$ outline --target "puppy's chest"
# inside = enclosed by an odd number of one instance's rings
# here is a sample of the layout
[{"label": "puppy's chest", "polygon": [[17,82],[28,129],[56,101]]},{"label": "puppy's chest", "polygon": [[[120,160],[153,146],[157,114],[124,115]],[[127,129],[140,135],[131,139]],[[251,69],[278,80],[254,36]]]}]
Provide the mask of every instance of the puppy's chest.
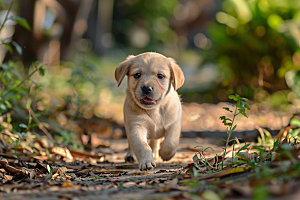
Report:
[{"label": "puppy's chest", "polygon": [[170,121],[172,121],[169,116],[168,116],[164,113],[157,113],[153,115],[149,114],[148,117],[148,123],[149,123],[147,127],[148,129],[148,138],[150,139],[154,139],[163,137],[165,133],[165,131],[168,127],[170,125]]}]

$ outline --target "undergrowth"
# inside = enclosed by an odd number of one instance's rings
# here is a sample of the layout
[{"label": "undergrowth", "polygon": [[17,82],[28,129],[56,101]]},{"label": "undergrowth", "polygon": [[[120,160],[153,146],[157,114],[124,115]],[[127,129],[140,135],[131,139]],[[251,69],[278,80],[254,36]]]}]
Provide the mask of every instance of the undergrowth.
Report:
[{"label": "undergrowth", "polygon": [[[282,130],[274,137],[266,130],[261,127],[261,135],[256,143],[241,144],[239,137],[231,138],[232,134],[236,128],[235,120],[236,116],[240,114],[247,117],[246,110],[250,110],[250,106],[246,103],[248,99],[235,95],[231,95],[228,97],[236,103],[224,102],[233,108],[223,107],[226,111],[232,113],[232,118],[221,116],[222,123],[227,127],[227,132],[228,136],[225,145],[224,151],[220,157],[217,152],[214,158],[206,158],[204,152],[211,146],[196,153],[193,159],[195,167],[189,172],[193,176],[192,180],[186,181],[182,184],[189,185],[191,194],[196,194],[203,197],[206,191],[211,191],[205,195],[209,195],[217,196],[217,199],[222,199],[226,197],[223,190],[224,184],[231,188],[235,184],[252,184],[252,199],[259,199],[270,197],[270,186],[261,183],[265,183],[280,184],[289,181],[299,180],[300,176],[300,165],[299,158],[300,138],[299,134],[300,126],[300,120],[296,118],[291,119],[290,123],[286,128]],[[207,174],[222,173],[224,178],[216,178],[215,181],[209,181],[207,185],[201,178]],[[238,173],[245,173],[244,178],[236,182],[234,176],[232,180],[229,176]],[[233,141],[232,148],[229,148],[228,143]]]}]

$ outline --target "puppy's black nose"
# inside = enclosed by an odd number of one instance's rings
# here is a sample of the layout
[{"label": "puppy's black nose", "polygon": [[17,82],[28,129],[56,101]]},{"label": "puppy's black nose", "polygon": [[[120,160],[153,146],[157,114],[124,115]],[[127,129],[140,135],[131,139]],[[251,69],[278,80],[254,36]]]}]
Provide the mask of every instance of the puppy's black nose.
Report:
[{"label": "puppy's black nose", "polygon": [[141,88],[144,94],[150,94],[153,89],[152,87],[144,86]]}]

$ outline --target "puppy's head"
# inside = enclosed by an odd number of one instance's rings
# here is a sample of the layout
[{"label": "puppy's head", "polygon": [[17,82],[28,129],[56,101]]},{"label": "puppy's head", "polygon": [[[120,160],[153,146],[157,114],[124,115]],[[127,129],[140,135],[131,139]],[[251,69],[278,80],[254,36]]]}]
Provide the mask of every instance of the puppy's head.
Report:
[{"label": "puppy's head", "polygon": [[175,91],[182,86],[184,82],[184,76],[182,71],[180,68],[172,58],[167,58],[159,53],[150,53],[145,53],[135,56],[129,56],[125,61],[121,63],[115,71],[115,77],[119,87],[126,74],[128,77],[128,89],[134,100],[141,108],[146,109],[150,109],[160,104],[160,103],[165,97],[172,88],[171,85],[173,81]]}]

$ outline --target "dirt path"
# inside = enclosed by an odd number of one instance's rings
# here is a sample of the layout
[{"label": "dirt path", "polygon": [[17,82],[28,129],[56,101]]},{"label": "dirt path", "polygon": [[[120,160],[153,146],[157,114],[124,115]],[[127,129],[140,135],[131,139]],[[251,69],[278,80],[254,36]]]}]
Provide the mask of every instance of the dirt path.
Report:
[{"label": "dirt path", "polygon": [[[37,175],[33,180],[27,176],[9,175],[1,172],[0,175],[4,175],[0,189],[0,199],[19,200],[56,200],[60,199],[77,200],[102,199],[123,199],[127,200],[157,199],[222,199],[213,191],[217,191],[219,195],[226,195],[228,199],[252,199],[255,184],[259,184],[260,182],[255,183],[253,186],[250,180],[255,174],[247,170],[242,173],[230,173],[230,175],[215,176],[210,178],[210,172],[203,174],[194,180],[195,173],[192,167],[188,167],[193,163],[192,159],[195,154],[195,147],[199,145],[198,150],[210,147],[204,154],[207,158],[215,157],[216,152],[222,152],[222,146],[218,146],[220,139],[182,138],[176,156],[169,162],[156,161],[157,165],[155,169],[145,172],[139,171],[137,163],[124,163],[123,159],[126,152],[127,144],[127,139],[115,139],[109,141],[111,145],[109,149],[104,148],[103,151],[106,157],[101,157],[101,162],[93,160],[76,163],[71,163],[58,161],[48,162],[52,169],[59,168],[47,181],[44,175],[40,179]],[[295,200],[300,198],[299,183],[299,179],[291,179],[287,182],[268,182],[267,186],[272,198],[280,200],[287,199]],[[37,164],[30,169],[43,168]],[[66,169],[66,173],[57,173],[64,168]],[[11,176],[13,180],[7,181]],[[33,165],[33,163],[28,162],[28,165]],[[197,169],[197,173],[201,172]],[[190,175],[186,171],[190,171]]]},{"label": "dirt path", "polygon": [[[181,174],[184,167],[191,163],[195,152],[193,151],[195,146],[214,147],[217,152],[222,149],[214,145],[212,140],[208,140],[198,138],[194,139],[182,138],[177,154],[171,161],[167,162],[157,161],[157,166],[155,169],[145,172],[138,171],[138,163],[129,164],[124,162],[124,156],[126,152],[127,144],[127,139],[120,139],[110,140],[111,144],[110,148],[111,152],[105,154],[105,162],[100,163],[90,164],[87,168],[94,168],[90,171],[102,178],[96,178],[82,177],[73,179],[70,186],[63,185],[67,180],[51,180],[47,183],[43,181],[37,181],[31,180],[16,182],[9,184],[2,185],[1,194],[3,199],[19,200],[20,199],[41,199],[45,200],[64,199],[162,199],[174,197],[176,199],[180,197],[181,199],[188,198],[188,187],[178,185],[182,181]],[[102,174],[95,169],[105,169]],[[73,172],[68,168],[68,172]]]}]

